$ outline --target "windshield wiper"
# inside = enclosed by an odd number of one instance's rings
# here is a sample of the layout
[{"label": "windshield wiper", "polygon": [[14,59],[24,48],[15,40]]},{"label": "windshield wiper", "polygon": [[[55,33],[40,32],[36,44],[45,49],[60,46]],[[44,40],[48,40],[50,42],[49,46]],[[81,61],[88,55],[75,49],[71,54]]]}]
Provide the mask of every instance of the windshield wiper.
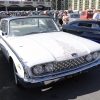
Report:
[{"label": "windshield wiper", "polygon": [[51,32],[49,31],[40,31],[40,33]]},{"label": "windshield wiper", "polygon": [[59,32],[56,30],[50,30],[48,31],[40,31],[40,33],[43,33],[48,32],[46,33],[51,32]]}]

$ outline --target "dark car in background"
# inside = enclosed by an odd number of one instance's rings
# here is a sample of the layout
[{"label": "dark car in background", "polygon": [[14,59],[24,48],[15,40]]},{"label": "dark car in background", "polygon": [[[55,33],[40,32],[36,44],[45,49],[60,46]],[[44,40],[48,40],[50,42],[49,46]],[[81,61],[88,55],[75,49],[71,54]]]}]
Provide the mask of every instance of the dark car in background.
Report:
[{"label": "dark car in background", "polygon": [[62,26],[62,30],[65,32],[69,32],[69,33],[77,35],[83,37],[87,38],[96,42],[100,43],[100,21],[86,20],[87,21],[83,20],[81,21],[74,21],[68,24]]}]

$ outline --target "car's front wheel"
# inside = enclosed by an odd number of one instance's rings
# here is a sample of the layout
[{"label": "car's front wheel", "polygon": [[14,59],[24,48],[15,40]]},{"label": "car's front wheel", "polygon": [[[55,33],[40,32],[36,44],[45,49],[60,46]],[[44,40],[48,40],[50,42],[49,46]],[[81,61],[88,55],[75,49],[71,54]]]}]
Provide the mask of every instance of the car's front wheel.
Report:
[{"label": "car's front wheel", "polygon": [[17,73],[16,68],[14,63],[13,61],[13,66],[14,78],[15,84],[18,86],[20,86],[18,78],[16,74]]}]

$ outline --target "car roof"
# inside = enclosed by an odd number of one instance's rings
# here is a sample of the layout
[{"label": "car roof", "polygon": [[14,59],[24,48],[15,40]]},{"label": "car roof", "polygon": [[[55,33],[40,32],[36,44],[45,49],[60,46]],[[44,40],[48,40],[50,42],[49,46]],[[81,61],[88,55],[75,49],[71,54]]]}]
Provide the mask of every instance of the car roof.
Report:
[{"label": "car roof", "polygon": [[78,20],[80,21],[76,20],[78,21],[74,21],[70,23],[76,23],[74,22],[81,23],[79,22],[83,23],[81,22],[90,23],[96,23],[100,24],[100,21],[90,20]]},{"label": "car roof", "polygon": [[14,16],[6,18],[4,18],[2,19],[8,20],[12,20],[22,18],[51,18],[49,16],[45,15],[34,15],[32,16],[17,16],[19,17]]},{"label": "car roof", "polygon": [[68,15],[81,15],[78,13],[68,13]]},{"label": "car roof", "polygon": [[92,11],[94,10],[82,10],[82,12],[85,12]]}]

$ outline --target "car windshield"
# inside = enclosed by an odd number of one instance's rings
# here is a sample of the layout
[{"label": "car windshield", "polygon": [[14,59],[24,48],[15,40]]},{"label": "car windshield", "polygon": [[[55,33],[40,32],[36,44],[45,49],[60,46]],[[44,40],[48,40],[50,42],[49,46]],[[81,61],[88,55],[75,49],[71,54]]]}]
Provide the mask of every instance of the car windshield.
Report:
[{"label": "car windshield", "polygon": [[15,19],[10,21],[10,34],[8,35],[13,36],[20,36],[32,34],[43,33],[51,32],[55,32],[60,31],[56,24],[55,23],[51,18],[18,18],[20,19]]}]

